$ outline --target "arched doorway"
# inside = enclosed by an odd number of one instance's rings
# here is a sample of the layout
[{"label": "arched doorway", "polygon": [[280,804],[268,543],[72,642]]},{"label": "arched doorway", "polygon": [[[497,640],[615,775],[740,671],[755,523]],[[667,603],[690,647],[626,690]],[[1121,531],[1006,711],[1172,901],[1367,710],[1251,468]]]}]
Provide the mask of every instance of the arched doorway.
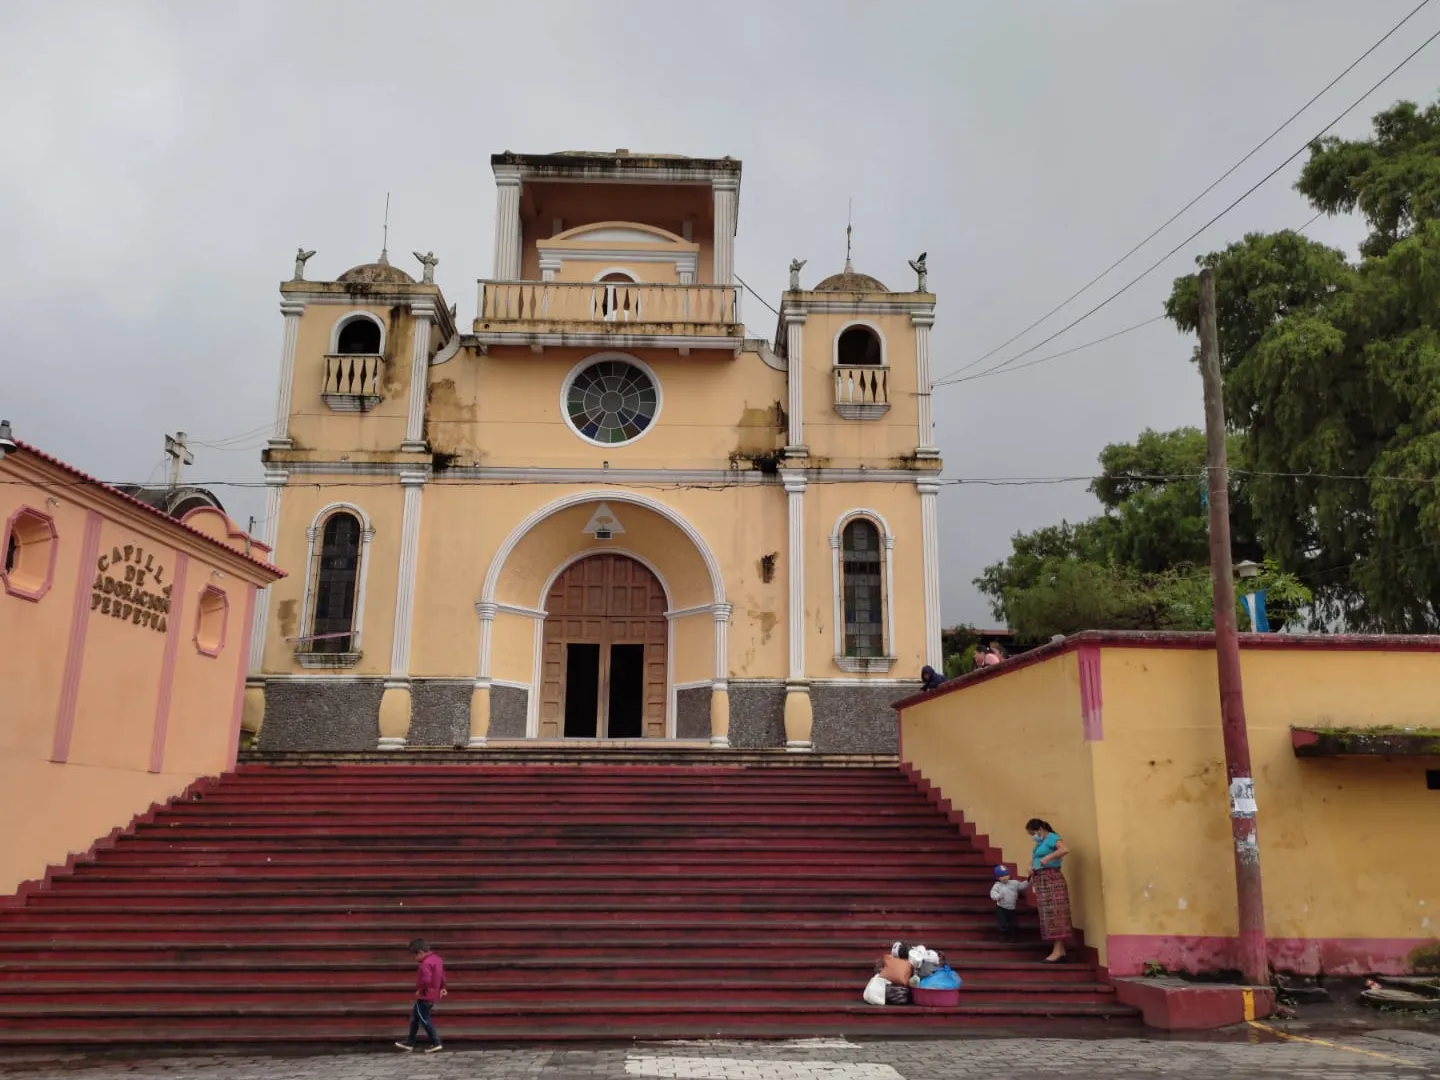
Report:
[{"label": "arched doorway", "polygon": [[574,563],[557,578],[546,597],[540,702],[539,731],[540,738],[625,738],[666,736],[667,597],[657,577],[638,561],[625,555],[599,554]]}]

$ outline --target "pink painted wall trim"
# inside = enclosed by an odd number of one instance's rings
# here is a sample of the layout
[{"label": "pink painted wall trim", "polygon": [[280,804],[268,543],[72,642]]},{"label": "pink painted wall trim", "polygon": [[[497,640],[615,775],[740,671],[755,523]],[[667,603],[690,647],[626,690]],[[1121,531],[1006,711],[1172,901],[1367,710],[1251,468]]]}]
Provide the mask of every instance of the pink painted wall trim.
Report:
[{"label": "pink painted wall trim", "polygon": [[[229,620],[229,600],[224,591],[212,585],[207,585],[201,592],[197,603],[194,632],[191,638],[198,653],[211,658],[218,657],[225,647]],[[201,633],[205,612],[205,604],[207,596],[216,596],[220,598],[222,611],[219,637],[215,645],[207,647],[201,640]]]},{"label": "pink painted wall trim", "polygon": [[149,766],[149,773],[162,772],[169,716],[181,628],[181,610],[183,606],[189,558],[185,552],[177,552],[172,579],[172,613],[166,629],[166,637],[160,674]]},{"label": "pink painted wall trim", "polygon": [[[1409,974],[1413,969],[1409,957],[1416,948],[1437,945],[1437,938],[1270,938],[1266,944],[1271,965],[1281,972],[1305,975]],[[1107,939],[1108,972],[1115,977],[1141,975],[1146,963],[1157,963],[1172,971],[1198,973],[1238,969],[1237,939],[1219,936],[1178,935],[1110,935]]]},{"label": "pink painted wall trim", "polygon": [[23,516],[37,518],[43,521],[47,527],[50,535],[47,570],[41,583],[34,588],[28,588],[12,580],[9,572],[4,570],[3,562],[0,562],[0,576],[3,580],[6,592],[21,599],[37,602],[45,596],[53,585],[58,552],[58,533],[52,516],[34,507],[21,505],[9,516],[4,533],[0,538],[0,553],[6,552],[17,520]]},{"label": "pink painted wall trim", "polygon": [[75,720],[80,678],[83,669],[86,638],[90,615],[91,573],[97,558],[102,521],[101,515],[90,509],[86,515],[73,599],[68,643],[60,690],[51,760],[59,764],[67,761]]},{"label": "pink painted wall trim", "polygon": [[1103,741],[1103,702],[1099,646],[1093,643],[1085,643],[1077,650],[1083,733],[1085,741]]},{"label": "pink painted wall trim", "polygon": [[[228,756],[227,772],[236,767],[238,747],[243,715],[244,697],[250,657],[250,634],[242,632],[240,636],[241,641],[235,679]],[[242,629],[250,626],[253,620],[256,594],[256,587],[252,585],[246,588],[243,617],[239,625]]]}]

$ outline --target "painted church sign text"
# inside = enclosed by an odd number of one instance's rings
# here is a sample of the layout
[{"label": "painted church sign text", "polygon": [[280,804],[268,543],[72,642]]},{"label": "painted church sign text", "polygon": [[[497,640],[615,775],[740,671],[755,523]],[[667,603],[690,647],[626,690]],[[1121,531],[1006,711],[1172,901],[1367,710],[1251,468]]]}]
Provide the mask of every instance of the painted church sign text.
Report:
[{"label": "painted church sign text", "polygon": [[97,564],[98,572],[92,587],[92,611],[162,633],[166,631],[172,585],[164,583],[165,567],[155,561],[154,553],[146,553],[141,546],[127,544],[99,557]]}]

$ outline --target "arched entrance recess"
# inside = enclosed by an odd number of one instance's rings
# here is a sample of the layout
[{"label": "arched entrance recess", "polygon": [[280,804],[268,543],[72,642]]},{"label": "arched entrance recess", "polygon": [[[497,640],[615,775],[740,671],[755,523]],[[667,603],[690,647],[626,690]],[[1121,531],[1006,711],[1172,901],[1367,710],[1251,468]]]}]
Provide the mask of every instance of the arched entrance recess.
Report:
[{"label": "arched entrance recess", "polygon": [[641,562],[622,554],[594,554],[573,563],[556,578],[545,599],[539,710],[540,738],[663,738],[666,733],[667,669],[667,597],[661,581]]}]

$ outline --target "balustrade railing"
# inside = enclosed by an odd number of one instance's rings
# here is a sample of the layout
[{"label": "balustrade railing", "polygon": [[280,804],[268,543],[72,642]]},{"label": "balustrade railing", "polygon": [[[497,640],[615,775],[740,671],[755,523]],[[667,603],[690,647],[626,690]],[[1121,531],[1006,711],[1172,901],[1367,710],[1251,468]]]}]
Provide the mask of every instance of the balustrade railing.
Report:
[{"label": "balustrade railing", "polygon": [[523,282],[481,281],[478,308],[480,322],[597,322],[663,324],[670,323],[724,326],[740,324],[739,290],[732,286],[603,282]]},{"label": "balustrade railing", "polygon": [[383,396],[381,388],[385,358],[379,354],[326,354],[325,359],[325,372],[322,396],[331,408],[340,411],[364,411],[380,401]]},{"label": "balustrade railing", "polygon": [[888,406],[888,369],[881,367],[856,367],[838,366],[834,368],[835,380],[835,402],[837,406]]}]

